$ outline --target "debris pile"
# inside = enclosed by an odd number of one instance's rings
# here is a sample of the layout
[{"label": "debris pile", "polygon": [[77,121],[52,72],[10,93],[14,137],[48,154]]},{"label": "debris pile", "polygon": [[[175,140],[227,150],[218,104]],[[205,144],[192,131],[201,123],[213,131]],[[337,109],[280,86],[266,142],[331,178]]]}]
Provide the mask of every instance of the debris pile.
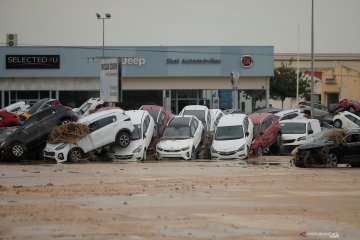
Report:
[{"label": "debris pile", "polygon": [[89,128],[86,124],[70,122],[69,123],[58,126],[54,128],[49,136],[48,141],[50,143],[62,143],[76,144],[76,141],[89,134],[90,130]]},{"label": "debris pile", "polygon": [[337,131],[333,131],[329,133],[328,138],[331,141],[338,143],[343,143],[347,142],[345,140],[346,135],[344,131],[340,130],[335,130]]}]

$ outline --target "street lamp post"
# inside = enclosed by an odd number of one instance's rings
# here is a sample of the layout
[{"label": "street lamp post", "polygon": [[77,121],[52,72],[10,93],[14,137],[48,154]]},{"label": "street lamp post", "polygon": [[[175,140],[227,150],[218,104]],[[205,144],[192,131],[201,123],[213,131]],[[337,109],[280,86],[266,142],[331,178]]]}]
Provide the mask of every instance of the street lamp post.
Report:
[{"label": "street lamp post", "polygon": [[102,53],[103,53],[102,55],[103,59],[105,55],[104,52],[104,46],[105,42],[104,40],[105,36],[104,38],[105,34],[105,24],[104,26],[105,19],[110,19],[111,17],[110,13],[105,13],[105,17],[100,17],[102,16],[98,13],[96,13],[97,18],[98,20],[101,19],[103,23],[103,38]]}]

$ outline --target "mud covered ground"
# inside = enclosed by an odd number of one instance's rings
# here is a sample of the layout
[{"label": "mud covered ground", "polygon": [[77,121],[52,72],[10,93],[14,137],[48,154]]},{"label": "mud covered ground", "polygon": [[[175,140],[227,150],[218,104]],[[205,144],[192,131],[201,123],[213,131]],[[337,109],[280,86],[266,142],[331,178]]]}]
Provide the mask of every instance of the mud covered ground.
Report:
[{"label": "mud covered ground", "polygon": [[175,239],[298,239],[332,239],[329,234],[338,239],[360,239],[360,169],[346,167],[327,169],[301,169],[289,165],[290,157],[265,157],[247,165],[237,161],[219,161],[215,162],[203,161],[175,161],[132,163],[110,163],[48,164],[12,164],[6,163],[0,164],[0,239],[152,239],[156,240]]}]

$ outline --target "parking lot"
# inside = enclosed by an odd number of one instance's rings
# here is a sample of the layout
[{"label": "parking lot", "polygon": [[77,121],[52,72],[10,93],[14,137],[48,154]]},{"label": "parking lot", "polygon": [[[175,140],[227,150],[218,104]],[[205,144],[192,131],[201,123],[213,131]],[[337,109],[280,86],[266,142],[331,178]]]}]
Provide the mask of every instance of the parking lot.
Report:
[{"label": "parking lot", "polygon": [[359,169],[350,167],[301,169],[290,165],[290,156],[268,156],[259,158],[252,158],[248,164],[238,161],[153,161],[126,163],[102,162],[90,162],[74,164],[50,164],[27,162],[21,164],[1,163],[0,171],[0,239],[199,239],[300,239],[304,238],[311,239],[356,239],[360,236],[360,209],[359,205],[360,193],[359,186],[360,178]]}]

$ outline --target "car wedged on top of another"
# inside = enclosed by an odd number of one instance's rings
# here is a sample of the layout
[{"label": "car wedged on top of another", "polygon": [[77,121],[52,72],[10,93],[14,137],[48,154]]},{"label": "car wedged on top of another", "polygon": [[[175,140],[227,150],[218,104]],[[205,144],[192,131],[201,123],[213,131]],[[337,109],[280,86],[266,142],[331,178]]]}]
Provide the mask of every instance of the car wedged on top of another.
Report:
[{"label": "car wedged on top of another", "polygon": [[31,116],[23,123],[21,127],[17,128],[13,128],[11,133],[7,135],[7,136],[1,144],[0,150],[0,154],[12,159],[19,160],[23,159],[26,154],[33,151],[37,151],[40,153],[45,145],[47,139],[50,133],[55,126],[66,123],[70,121],[75,121],[79,118],[73,111],[70,107],[60,105],[58,106],[51,106],[41,111],[36,113]]},{"label": "car wedged on top of another", "polygon": [[130,144],[131,138],[131,132],[133,131],[134,127],[129,116],[125,115],[123,110],[119,109],[113,109],[93,113],[78,120],[78,123],[87,124],[91,133],[77,140],[76,144],[66,143],[48,143],[44,150],[44,158],[54,159],[58,162],[65,162],[67,161],[76,162],[82,159],[85,154],[93,150],[101,148],[109,144],[114,143],[121,147],[126,147]]},{"label": "car wedged on top of another", "polygon": [[27,119],[32,115],[38,112],[42,111],[47,108],[51,106],[58,106],[62,104],[57,99],[45,98],[44,98],[39,100],[35,103],[29,108],[25,111],[20,111],[16,112],[18,115],[20,120],[23,122]]},{"label": "car wedged on top of another", "polygon": [[155,123],[156,135],[157,137],[161,137],[162,136],[167,124],[171,118],[171,116],[170,112],[165,110],[162,106],[152,105],[144,105],[140,107],[140,110],[145,110],[149,112]]},{"label": "car wedged on top of another", "polygon": [[248,118],[246,114],[228,114],[230,115],[225,115],[221,118],[217,127],[214,134],[213,140],[211,146],[211,159],[239,159],[241,160],[249,157],[250,150],[251,144],[253,137],[253,125],[252,121]]},{"label": "car wedged on top of another", "polygon": [[192,115],[197,117],[202,123],[204,127],[204,133],[205,135],[211,131],[212,118],[211,113],[207,106],[201,105],[187,105],[189,106],[185,106],[179,114],[180,115]]},{"label": "car wedged on top of another", "polygon": [[9,105],[4,108],[5,109],[9,112],[15,112],[13,113],[20,111],[27,111],[30,106],[31,105],[26,104],[25,101],[20,101]]},{"label": "car wedged on top of another", "polygon": [[[328,115],[330,111],[328,107],[324,105],[322,105],[318,103],[314,103],[313,106],[313,111],[312,115],[315,117],[322,117]],[[311,112],[312,107],[311,105],[311,101],[302,101],[304,102],[299,102],[297,106],[294,108],[297,108],[303,111],[304,113],[304,110],[307,110]]]},{"label": "car wedged on top of another", "polygon": [[357,115],[347,111],[342,111],[344,112],[339,112],[333,117],[332,122],[333,120],[333,125],[337,128],[349,129],[356,128],[360,128],[360,116]]},{"label": "car wedged on top of another", "polygon": [[9,112],[5,109],[0,109],[0,127],[6,127],[17,126],[21,124],[20,120],[17,114],[13,113],[14,112]]},{"label": "car wedged on top of another", "polygon": [[203,141],[203,134],[204,128],[202,122],[196,116],[190,115],[182,115],[178,116],[174,116],[169,122],[164,132],[163,136],[156,146],[156,156],[158,159],[167,158],[178,158],[188,160],[192,160],[196,158],[198,148]]},{"label": "car wedged on top of another", "polygon": [[291,109],[289,110],[285,110],[275,113],[275,115],[278,119],[280,121],[294,119],[301,119],[306,118],[304,113],[299,109]]},{"label": "car wedged on top of another", "polygon": [[253,140],[251,145],[251,149],[250,151],[253,156],[262,156],[264,153],[269,152],[271,146],[277,152],[281,151],[282,145],[282,136],[281,127],[279,121],[275,115],[271,113],[253,113],[248,116],[251,120],[254,126]]},{"label": "car wedged on top of another", "polygon": [[102,107],[103,107],[104,102],[105,101],[99,98],[90,98],[82,104],[79,108],[75,108],[74,110],[79,116],[83,117],[88,115],[94,112],[98,109]]},{"label": "car wedged on top of another", "polygon": [[360,167],[360,129],[352,129],[345,132],[341,130],[335,129],[323,133],[321,138],[319,138],[313,143],[305,144],[298,147],[294,162],[296,167],[309,167],[316,166],[335,167],[339,164],[348,164],[354,167]]},{"label": "car wedged on top of another", "polygon": [[124,160],[146,160],[147,156],[147,151],[150,144],[155,134],[155,125],[154,121],[148,111],[142,110],[133,110],[129,111],[125,111],[125,114],[130,117],[134,128],[131,135],[131,141],[128,147],[120,147],[115,144],[112,144],[108,155],[113,159]]},{"label": "car wedged on top of another", "polygon": [[340,111],[344,111],[344,110],[348,111],[352,113],[360,112],[360,103],[352,100],[346,99],[344,99],[342,100],[336,104],[334,104],[331,108],[331,112],[335,114],[336,113]]}]

